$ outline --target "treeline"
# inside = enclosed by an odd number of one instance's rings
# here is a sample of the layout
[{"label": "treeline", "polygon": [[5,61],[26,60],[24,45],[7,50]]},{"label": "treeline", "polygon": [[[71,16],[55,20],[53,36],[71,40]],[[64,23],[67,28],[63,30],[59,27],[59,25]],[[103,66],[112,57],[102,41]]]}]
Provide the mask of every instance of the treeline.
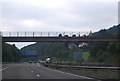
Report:
[{"label": "treeline", "polygon": [[49,50],[47,50],[50,55],[50,57],[53,57],[53,59],[51,60],[56,61],[69,61],[73,60],[72,53],[68,46],[67,42],[52,42],[48,49]]},{"label": "treeline", "polygon": [[2,43],[2,62],[19,62],[21,58],[21,53],[19,49],[13,44],[14,45],[11,45],[7,43]]},{"label": "treeline", "polygon": [[[118,63],[118,59],[120,59],[120,53],[119,55],[120,51],[119,49],[120,45],[120,42],[88,42],[90,41],[86,42],[87,44],[88,45],[80,48],[78,46],[83,42],[38,42],[34,44],[26,46],[21,49],[22,54],[24,54],[24,51],[28,50],[33,51],[37,51],[38,55],[38,59],[45,59],[47,57],[52,57],[53,62],[54,61],[58,61],[58,60],[62,61],[66,61],[71,62],[69,61],[74,61],[73,58],[73,51],[75,51],[77,47],[77,50],[81,49],[84,50],[84,49],[88,51],[86,52],[91,54],[90,55],[87,62],[103,62],[116,64]],[[114,26],[108,29],[101,29],[100,31],[93,33],[92,32],[87,36],[85,37],[119,37],[120,33],[120,25],[116,25],[118,26]],[[73,49],[70,49],[71,48]]]},{"label": "treeline", "polygon": [[[90,52],[90,54],[89,61],[94,62],[101,62],[113,64],[118,64],[118,62],[120,58],[120,42],[89,42]],[[105,30],[101,30],[98,32],[93,34],[93,36],[101,36],[99,37],[103,36],[107,36],[105,37],[109,36],[109,37],[111,36],[118,37],[119,39],[120,35],[120,25],[116,25],[118,26],[114,26],[108,29],[109,30],[103,29]]]},{"label": "treeline", "polygon": [[72,59],[71,53],[68,47],[68,44],[65,42],[37,42],[37,43],[30,45],[26,46],[21,49],[22,55],[24,55],[24,51],[37,51],[38,57],[37,59],[45,60],[47,56],[48,57],[51,57],[53,61],[58,61],[63,60],[61,61],[65,60],[64,61]]},{"label": "treeline", "polygon": [[119,37],[120,35],[120,24],[115,26],[108,28],[110,29],[102,29],[97,32],[91,33],[87,36],[92,37]]},{"label": "treeline", "polygon": [[116,42],[97,42],[93,44],[94,43],[92,43],[90,51],[90,55],[89,59],[91,59],[88,61],[95,62],[103,62],[107,63],[118,64],[118,62],[120,58],[120,54],[118,53],[120,53],[119,46],[120,48],[120,43]]}]

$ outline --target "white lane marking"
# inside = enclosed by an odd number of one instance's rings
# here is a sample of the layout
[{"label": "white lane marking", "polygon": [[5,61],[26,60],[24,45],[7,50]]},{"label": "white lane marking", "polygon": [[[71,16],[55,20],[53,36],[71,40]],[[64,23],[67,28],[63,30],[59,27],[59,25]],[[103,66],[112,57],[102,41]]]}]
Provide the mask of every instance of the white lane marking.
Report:
[{"label": "white lane marking", "polygon": [[[75,76],[84,78],[89,79],[95,79],[93,78],[82,76],[80,76],[75,74],[64,72],[56,70],[51,69],[46,67],[43,67],[49,70],[58,72],[66,74]],[[38,63],[38,65],[39,65],[39,64]]]},{"label": "white lane marking", "polygon": [[39,63],[38,64],[37,62],[38,66],[40,66]]},{"label": "white lane marking", "polygon": [[32,73],[34,72],[32,71],[31,71]]},{"label": "white lane marking", "polygon": [[40,75],[36,75],[39,77],[40,77]]},{"label": "white lane marking", "polygon": [[10,67],[7,67],[0,70],[1,71],[2,71]]}]

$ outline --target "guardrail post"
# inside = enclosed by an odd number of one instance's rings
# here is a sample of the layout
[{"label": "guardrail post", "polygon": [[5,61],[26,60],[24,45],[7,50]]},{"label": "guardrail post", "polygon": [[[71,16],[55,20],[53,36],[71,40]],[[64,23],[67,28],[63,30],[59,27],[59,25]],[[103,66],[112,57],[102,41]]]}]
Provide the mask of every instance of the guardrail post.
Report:
[{"label": "guardrail post", "polygon": [[41,38],[42,36],[42,31],[41,33]]},{"label": "guardrail post", "polygon": [[0,36],[2,36],[2,32],[0,30]]},{"label": "guardrail post", "polygon": [[73,35],[73,31],[71,34],[71,38]]},{"label": "guardrail post", "polygon": [[65,36],[65,32],[63,32],[63,36]]},{"label": "guardrail post", "polygon": [[17,31],[17,37],[19,37],[19,33]]},{"label": "guardrail post", "polygon": [[80,33],[79,31],[78,37],[80,37]]},{"label": "guardrail post", "polygon": [[11,37],[11,32],[9,32],[9,36]]},{"label": "guardrail post", "polygon": [[56,37],[58,34],[58,32],[56,32]]},{"label": "guardrail post", "polygon": [[48,38],[50,34],[50,33],[49,31],[48,34]]},{"label": "guardrail post", "polygon": [[86,32],[86,37],[89,33],[90,32]]},{"label": "guardrail post", "polygon": [[25,33],[25,38],[26,36],[26,31]]},{"label": "guardrail post", "polygon": [[34,31],[33,33],[33,38],[34,36]]},{"label": "guardrail post", "polygon": [[[2,35],[0,30],[0,69],[2,69]],[[2,78],[2,72],[0,72],[0,80],[3,81],[1,80]]]},{"label": "guardrail post", "polygon": [[70,33],[70,38],[71,36],[71,31]]}]

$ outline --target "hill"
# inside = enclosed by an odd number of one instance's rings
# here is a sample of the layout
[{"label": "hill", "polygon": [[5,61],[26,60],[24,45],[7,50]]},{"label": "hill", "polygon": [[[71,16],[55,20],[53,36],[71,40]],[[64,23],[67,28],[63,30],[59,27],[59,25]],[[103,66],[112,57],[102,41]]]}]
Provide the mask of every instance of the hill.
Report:
[{"label": "hill", "polygon": [[120,36],[120,24],[115,26],[108,28],[110,29],[102,29],[97,32],[93,33],[91,34],[93,35],[89,35],[87,36],[98,37],[118,37],[119,34]]},{"label": "hill", "polygon": [[[52,57],[53,59],[51,60],[60,61],[74,61],[73,58],[73,51],[78,50],[86,50],[88,51],[83,51],[83,54],[87,54],[82,56],[86,59],[87,59],[87,62],[100,62],[109,63],[118,64],[118,59],[120,59],[120,49],[119,51],[120,43],[118,42],[86,42],[87,44],[87,46],[84,46],[80,48],[78,47],[81,42],[37,42],[37,43],[23,47],[22,50],[21,48],[22,55],[25,50],[37,51],[38,55],[39,60],[40,59],[44,59],[43,60],[47,57]],[[118,25],[116,26],[111,27],[108,29],[102,29],[97,32],[93,33],[92,33],[85,37],[119,37],[120,33],[120,25]],[[112,59],[115,58],[117,59]],[[72,47],[69,47],[70,46]],[[71,48],[73,49],[70,49]]]},{"label": "hill", "polygon": [[68,55],[70,51],[66,45],[65,46],[65,42],[37,42],[37,43],[23,47],[21,50],[21,51],[23,55],[25,50],[26,51],[27,49],[27,51],[31,50],[32,51],[36,51],[38,55],[38,58],[37,59],[45,60],[46,57],[51,57],[55,60],[62,60],[60,59],[64,60],[66,57],[66,59],[70,56]]},{"label": "hill", "polygon": [[19,62],[21,58],[21,53],[19,49],[13,44],[14,45],[11,45],[7,43],[2,43],[2,62]]},{"label": "hill", "polygon": [[[113,64],[118,64],[118,62],[120,58],[120,53],[119,55],[120,51],[119,49],[120,45],[120,42],[89,42],[90,51],[90,55],[89,60],[91,62],[101,62]],[[119,39],[120,35],[120,25],[116,25],[118,26],[114,26],[108,29],[104,29],[99,31],[92,34],[93,36],[106,37],[118,37]]]}]

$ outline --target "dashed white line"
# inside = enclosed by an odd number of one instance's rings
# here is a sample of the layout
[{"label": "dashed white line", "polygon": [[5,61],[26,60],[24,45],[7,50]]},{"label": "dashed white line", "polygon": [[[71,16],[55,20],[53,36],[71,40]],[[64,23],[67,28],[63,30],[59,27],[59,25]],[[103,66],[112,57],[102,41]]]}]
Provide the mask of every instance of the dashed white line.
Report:
[{"label": "dashed white line", "polygon": [[0,71],[2,71],[8,68],[8,67],[1,69]]},{"label": "dashed white line", "polygon": [[32,73],[34,72],[32,71],[31,71]]},{"label": "dashed white line", "polygon": [[38,66],[40,66],[39,63],[38,64],[37,62]]},{"label": "dashed white line", "polygon": [[39,77],[40,77],[40,75],[36,75]]}]

